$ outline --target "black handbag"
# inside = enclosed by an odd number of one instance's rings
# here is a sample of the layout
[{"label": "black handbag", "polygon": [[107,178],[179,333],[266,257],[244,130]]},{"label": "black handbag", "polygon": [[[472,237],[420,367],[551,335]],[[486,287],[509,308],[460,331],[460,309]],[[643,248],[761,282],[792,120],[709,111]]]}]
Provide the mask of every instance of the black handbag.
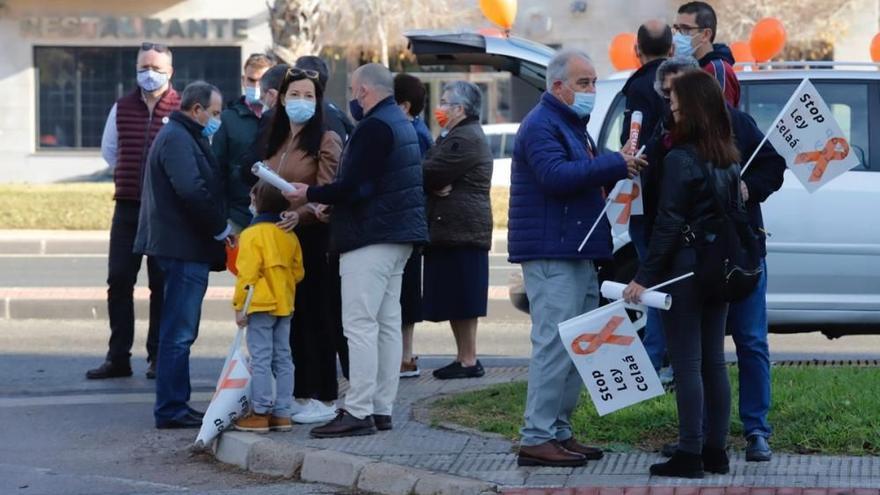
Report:
[{"label": "black handbag", "polygon": [[[735,302],[743,300],[754,291],[763,273],[760,245],[760,240],[750,223],[746,212],[741,208],[725,208],[718,194],[714,180],[708,166],[700,161],[700,168],[708,184],[719,218],[715,221],[707,221],[700,229],[703,235],[694,241],[697,257],[696,275],[699,286],[706,296],[707,300],[717,302]],[[734,194],[739,198],[739,189]]]}]

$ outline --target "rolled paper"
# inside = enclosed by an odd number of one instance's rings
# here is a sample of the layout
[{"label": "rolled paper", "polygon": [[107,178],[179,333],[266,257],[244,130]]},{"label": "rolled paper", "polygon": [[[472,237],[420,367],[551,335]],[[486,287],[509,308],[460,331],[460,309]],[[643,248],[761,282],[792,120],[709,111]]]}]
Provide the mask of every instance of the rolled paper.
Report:
[{"label": "rolled paper", "polygon": [[[670,309],[672,304],[672,299],[669,294],[655,291],[649,291],[642,294],[641,300],[641,304],[653,308],[664,310]],[[623,294],[626,284],[619,283],[611,281],[606,281],[602,283],[600,291],[603,297],[610,300],[616,300],[623,299]]]},{"label": "rolled paper", "polygon": [[257,161],[252,168],[252,173],[260,179],[279,189],[283,193],[289,193],[295,191],[296,188],[282,178],[275,172],[264,164],[262,161]]}]

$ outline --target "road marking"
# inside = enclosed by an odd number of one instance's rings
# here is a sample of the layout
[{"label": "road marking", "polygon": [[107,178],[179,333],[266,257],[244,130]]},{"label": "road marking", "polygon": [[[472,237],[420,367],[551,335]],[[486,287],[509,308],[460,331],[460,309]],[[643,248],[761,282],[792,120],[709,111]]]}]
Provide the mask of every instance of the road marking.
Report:
[{"label": "road marking", "polygon": [[[0,398],[0,408],[29,407],[64,406],[77,405],[154,403],[155,399],[155,393],[134,393],[112,394],[102,393],[96,394],[56,395],[50,396],[28,397],[14,397]],[[192,392],[190,401],[203,402],[210,401],[214,391],[208,392]]]}]

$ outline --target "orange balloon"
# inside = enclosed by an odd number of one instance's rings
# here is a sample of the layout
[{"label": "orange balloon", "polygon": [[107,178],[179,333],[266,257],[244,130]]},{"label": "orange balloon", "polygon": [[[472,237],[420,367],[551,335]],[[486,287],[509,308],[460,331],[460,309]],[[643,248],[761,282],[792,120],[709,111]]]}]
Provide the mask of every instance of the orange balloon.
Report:
[{"label": "orange balloon", "polygon": [[880,62],[880,33],[877,33],[872,40],[870,47],[871,59],[875,62]]},{"label": "orange balloon", "polygon": [[482,12],[488,20],[506,30],[510,30],[514,23],[517,13],[517,0],[480,0],[479,4]]},{"label": "orange balloon", "polygon": [[[743,63],[756,62],[751,52],[751,49],[748,43],[743,41],[737,41],[730,44],[730,48],[736,63]],[[742,65],[733,67],[737,71],[741,71],[745,68]]]},{"label": "orange balloon", "polygon": [[778,19],[774,18],[763,18],[754,27],[751,33],[749,44],[753,55],[756,61],[761,62],[768,61],[781,52],[785,44],[786,38],[786,32],[784,27]]},{"label": "orange balloon", "polygon": [[632,33],[620,33],[612,39],[609,49],[609,57],[616,70],[624,70],[637,69],[641,64],[635,50],[636,39],[636,35]]}]

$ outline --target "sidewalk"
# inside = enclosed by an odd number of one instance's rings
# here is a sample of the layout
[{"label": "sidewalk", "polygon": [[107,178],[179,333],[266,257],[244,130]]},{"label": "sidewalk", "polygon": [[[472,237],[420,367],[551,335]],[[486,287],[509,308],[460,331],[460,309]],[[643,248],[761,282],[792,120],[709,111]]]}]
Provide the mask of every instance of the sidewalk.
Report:
[{"label": "sidewalk", "polygon": [[[709,475],[700,481],[669,478],[652,478],[647,474],[649,465],[662,459],[655,453],[607,453],[602,461],[592,461],[583,468],[519,468],[516,464],[515,445],[506,439],[453,427],[430,427],[426,401],[444,395],[506,382],[525,380],[526,367],[488,368],[486,376],[476,380],[436,381],[426,369],[420,379],[402,380],[394,416],[394,429],[374,436],[323,440],[308,438],[309,425],[297,425],[293,432],[258,435],[230,432],[224,434],[215,449],[218,459],[256,472],[297,476],[306,481],[332,483],[351,488],[382,493],[430,492],[419,488],[419,479],[436,480],[432,472],[454,477],[445,479],[446,491],[436,493],[480,493],[499,490],[506,493],[536,495],[545,493],[607,495],[649,495],[647,488],[603,491],[573,490],[578,487],[689,487],[676,489],[652,489],[649,493],[664,495],[697,495],[701,487],[737,487],[792,488],[778,493],[788,495],[821,495],[806,488],[874,488],[865,492],[848,490],[830,492],[877,495],[880,488],[880,457],[842,457],[775,454],[771,463],[746,463],[741,452],[733,452],[731,473],[723,476]],[[773,491],[753,490],[754,495],[772,495]],[[702,494],[723,495],[719,490],[702,490]],[[730,495],[745,495],[745,491],[727,490]],[[384,483],[377,483],[377,473],[384,473]],[[316,469],[317,464],[325,465],[325,470]]]}]

